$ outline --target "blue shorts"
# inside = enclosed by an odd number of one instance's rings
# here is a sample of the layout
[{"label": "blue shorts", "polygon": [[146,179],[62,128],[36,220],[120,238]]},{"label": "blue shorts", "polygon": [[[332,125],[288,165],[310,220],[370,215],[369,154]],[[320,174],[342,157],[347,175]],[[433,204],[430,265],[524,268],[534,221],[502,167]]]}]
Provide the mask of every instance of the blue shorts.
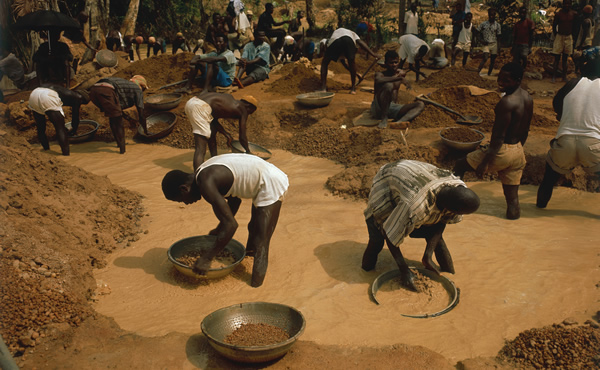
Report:
[{"label": "blue shorts", "polygon": [[[227,73],[223,71],[221,67],[218,67],[218,72],[214,74],[214,75],[211,81],[211,86],[227,87],[231,86],[233,81]],[[204,72],[202,79],[201,77],[201,82],[204,82],[205,77],[203,76],[206,76],[206,66]]]}]

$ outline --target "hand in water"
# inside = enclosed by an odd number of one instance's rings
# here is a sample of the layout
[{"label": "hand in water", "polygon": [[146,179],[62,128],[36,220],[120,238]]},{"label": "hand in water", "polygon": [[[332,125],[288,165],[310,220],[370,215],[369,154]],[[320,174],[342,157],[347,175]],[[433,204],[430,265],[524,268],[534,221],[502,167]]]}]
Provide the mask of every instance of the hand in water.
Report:
[{"label": "hand in water", "polygon": [[419,288],[416,286],[415,281],[415,276],[413,272],[409,269],[406,270],[408,271],[401,271],[400,278],[403,285],[409,289],[416,292],[420,292]]}]

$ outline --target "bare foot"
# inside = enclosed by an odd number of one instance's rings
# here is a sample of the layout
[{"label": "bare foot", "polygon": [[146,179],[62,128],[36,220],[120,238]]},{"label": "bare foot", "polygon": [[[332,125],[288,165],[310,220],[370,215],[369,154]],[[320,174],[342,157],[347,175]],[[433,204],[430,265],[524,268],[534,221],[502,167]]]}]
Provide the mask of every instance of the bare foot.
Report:
[{"label": "bare foot", "polygon": [[383,119],[378,125],[378,128],[384,129],[388,127],[387,119]]}]

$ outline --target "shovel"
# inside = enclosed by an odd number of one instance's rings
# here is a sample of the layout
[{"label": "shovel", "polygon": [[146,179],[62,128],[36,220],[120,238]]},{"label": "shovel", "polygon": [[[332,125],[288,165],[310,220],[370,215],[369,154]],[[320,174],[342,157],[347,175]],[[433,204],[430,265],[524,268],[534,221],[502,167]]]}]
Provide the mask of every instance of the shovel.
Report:
[{"label": "shovel", "polygon": [[364,79],[372,68],[379,60],[378,58],[377,58],[373,60],[373,61],[368,67],[362,76],[357,73],[358,77],[359,78],[357,83],[356,84],[357,87]]},{"label": "shovel", "polygon": [[477,116],[469,115],[465,116],[447,107],[428,98],[421,94],[421,95],[417,96],[416,99],[433,105],[443,109],[460,117],[455,123],[461,124],[470,125],[478,124],[482,122],[482,118]]}]

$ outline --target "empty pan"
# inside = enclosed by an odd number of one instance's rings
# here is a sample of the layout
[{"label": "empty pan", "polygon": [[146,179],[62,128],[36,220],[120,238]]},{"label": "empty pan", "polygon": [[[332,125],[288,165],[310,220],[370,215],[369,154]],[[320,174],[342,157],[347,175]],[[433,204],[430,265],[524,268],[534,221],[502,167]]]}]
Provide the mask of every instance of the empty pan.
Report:
[{"label": "empty pan", "polygon": [[455,122],[459,124],[471,125],[478,124],[482,122],[482,118],[477,116],[471,115],[463,115],[441,104],[434,101],[423,95],[420,95],[415,98],[426,103],[428,103],[443,109],[451,113],[455,114],[459,116],[459,119]]}]

